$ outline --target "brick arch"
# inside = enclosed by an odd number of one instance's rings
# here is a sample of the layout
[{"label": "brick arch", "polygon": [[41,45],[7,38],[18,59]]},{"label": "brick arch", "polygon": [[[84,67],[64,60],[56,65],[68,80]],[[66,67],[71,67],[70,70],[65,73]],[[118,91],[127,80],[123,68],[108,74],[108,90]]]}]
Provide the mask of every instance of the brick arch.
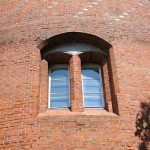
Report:
[{"label": "brick arch", "polygon": [[52,54],[50,54],[48,55],[43,58],[45,60],[50,64],[48,65],[59,64],[68,64],[72,55],[66,53],[56,52]]},{"label": "brick arch", "polygon": [[109,53],[109,49],[113,46],[112,45],[103,39],[95,35],[89,33],[79,32],[64,32],[66,33],[62,33],[52,36],[43,42],[38,45],[38,47],[41,51],[41,55],[42,55],[47,52],[49,48],[52,48],[65,43],[74,43],[72,42],[84,43],[92,45],[101,49],[106,53],[108,54]]}]

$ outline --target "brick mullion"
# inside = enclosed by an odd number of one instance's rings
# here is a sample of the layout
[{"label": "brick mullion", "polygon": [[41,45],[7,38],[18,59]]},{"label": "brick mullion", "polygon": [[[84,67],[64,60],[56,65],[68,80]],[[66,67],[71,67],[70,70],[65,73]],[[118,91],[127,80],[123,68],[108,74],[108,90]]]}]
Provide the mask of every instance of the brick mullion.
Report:
[{"label": "brick mullion", "polygon": [[76,112],[82,112],[83,110],[83,103],[82,88],[81,70],[81,61],[79,57],[80,56],[75,55],[74,54],[70,60],[70,95],[71,101],[70,99],[71,103],[71,111]]}]

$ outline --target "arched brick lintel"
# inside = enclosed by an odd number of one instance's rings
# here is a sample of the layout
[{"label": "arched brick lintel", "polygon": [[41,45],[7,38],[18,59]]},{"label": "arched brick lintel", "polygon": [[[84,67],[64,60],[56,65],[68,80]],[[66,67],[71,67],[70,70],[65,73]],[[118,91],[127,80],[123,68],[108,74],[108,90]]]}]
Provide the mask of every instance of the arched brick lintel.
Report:
[{"label": "arched brick lintel", "polygon": [[42,55],[47,52],[48,49],[51,48],[52,48],[65,43],[74,43],[72,42],[84,43],[92,45],[101,49],[106,53],[108,54],[109,53],[109,49],[113,46],[112,45],[103,39],[95,35],[89,34],[90,33],[76,32],[68,32],[64,33],[58,34],[49,38],[43,42],[41,42],[38,46],[38,47],[41,51],[41,55]]}]

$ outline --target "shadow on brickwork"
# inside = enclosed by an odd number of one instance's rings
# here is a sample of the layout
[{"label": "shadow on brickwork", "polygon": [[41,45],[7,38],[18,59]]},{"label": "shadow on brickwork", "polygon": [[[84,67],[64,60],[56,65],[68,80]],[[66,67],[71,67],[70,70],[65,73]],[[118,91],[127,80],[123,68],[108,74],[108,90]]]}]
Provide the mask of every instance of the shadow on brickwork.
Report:
[{"label": "shadow on brickwork", "polygon": [[135,136],[138,136],[141,141],[140,145],[139,143],[139,148],[137,149],[142,150],[148,150],[150,139],[150,97],[148,102],[141,102],[141,111],[137,114],[136,119],[136,127]]}]

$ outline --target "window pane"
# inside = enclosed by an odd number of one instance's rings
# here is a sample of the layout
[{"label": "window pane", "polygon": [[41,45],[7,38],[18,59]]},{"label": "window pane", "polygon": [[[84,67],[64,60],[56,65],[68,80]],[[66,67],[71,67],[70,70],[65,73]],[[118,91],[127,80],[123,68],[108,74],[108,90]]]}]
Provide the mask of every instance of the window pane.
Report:
[{"label": "window pane", "polygon": [[96,100],[100,100],[100,99],[102,96],[102,94],[95,94],[91,93],[93,94],[89,93],[91,94],[84,94],[84,99],[88,101],[93,100],[91,101]]},{"label": "window pane", "polygon": [[67,99],[67,101],[60,100],[62,101],[57,101],[53,102],[52,100],[51,105],[51,107],[54,108],[60,108],[69,107],[69,103]]},{"label": "window pane", "polygon": [[53,108],[58,108],[69,107],[69,81],[68,72],[68,68],[66,67],[58,68],[59,67],[55,68],[51,68],[51,74],[50,72],[51,77],[50,80],[51,78],[51,82],[50,93],[51,91],[50,98],[50,107]]},{"label": "window pane", "polygon": [[54,68],[52,69],[51,70],[51,78],[54,79],[68,78],[68,69],[66,68]]},{"label": "window pane", "polygon": [[51,94],[51,105],[50,103],[51,107],[61,107],[61,108],[65,107],[69,107],[69,99],[68,94]]},{"label": "window pane", "polygon": [[100,84],[99,80],[83,80],[83,92],[86,93],[98,93],[102,92],[102,88]]},{"label": "window pane", "polygon": [[103,107],[100,102],[101,101],[85,101],[84,103],[84,107]]},{"label": "window pane", "polygon": [[101,81],[101,74],[99,74],[99,67],[95,66],[87,66],[82,69],[83,86],[84,108],[85,107],[104,107],[103,98],[103,89]]},{"label": "window pane", "polygon": [[68,99],[68,97],[63,97],[53,96],[55,97],[51,97],[51,101],[53,102],[57,101],[55,102],[67,101]]},{"label": "window pane", "polygon": [[90,68],[84,68],[82,69],[82,73],[84,80],[85,78],[94,79],[99,79],[99,72],[98,68],[92,68],[94,69]]},{"label": "window pane", "polygon": [[94,86],[96,87],[92,86],[88,87],[89,86],[84,86],[83,92],[86,93],[99,93],[100,91],[100,86]]},{"label": "window pane", "polygon": [[69,98],[68,93],[55,93],[51,94],[52,99],[54,97],[61,97],[59,98],[64,97],[68,98],[68,96]]},{"label": "window pane", "polygon": [[83,82],[84,86],[99,86],[101,84],[100,80],[97,79],[97,80],[90,79],[92,80],[88,79],[84,79]]},{"label": "window pane", "polygon": [[64,80],[52,80],[51,83],[52,87],[59,87],[68,86],[68,80],[62,79]]},{"label": "window pane", "polygon": [[53,87],[52,85],[51,89],[51,93],[68,93],[68,86],[58,87]]},{"label": "window pane", "polygon": [[103,107],[103,99],[101,94],[84,94],[84,106],[87,107]]}]

